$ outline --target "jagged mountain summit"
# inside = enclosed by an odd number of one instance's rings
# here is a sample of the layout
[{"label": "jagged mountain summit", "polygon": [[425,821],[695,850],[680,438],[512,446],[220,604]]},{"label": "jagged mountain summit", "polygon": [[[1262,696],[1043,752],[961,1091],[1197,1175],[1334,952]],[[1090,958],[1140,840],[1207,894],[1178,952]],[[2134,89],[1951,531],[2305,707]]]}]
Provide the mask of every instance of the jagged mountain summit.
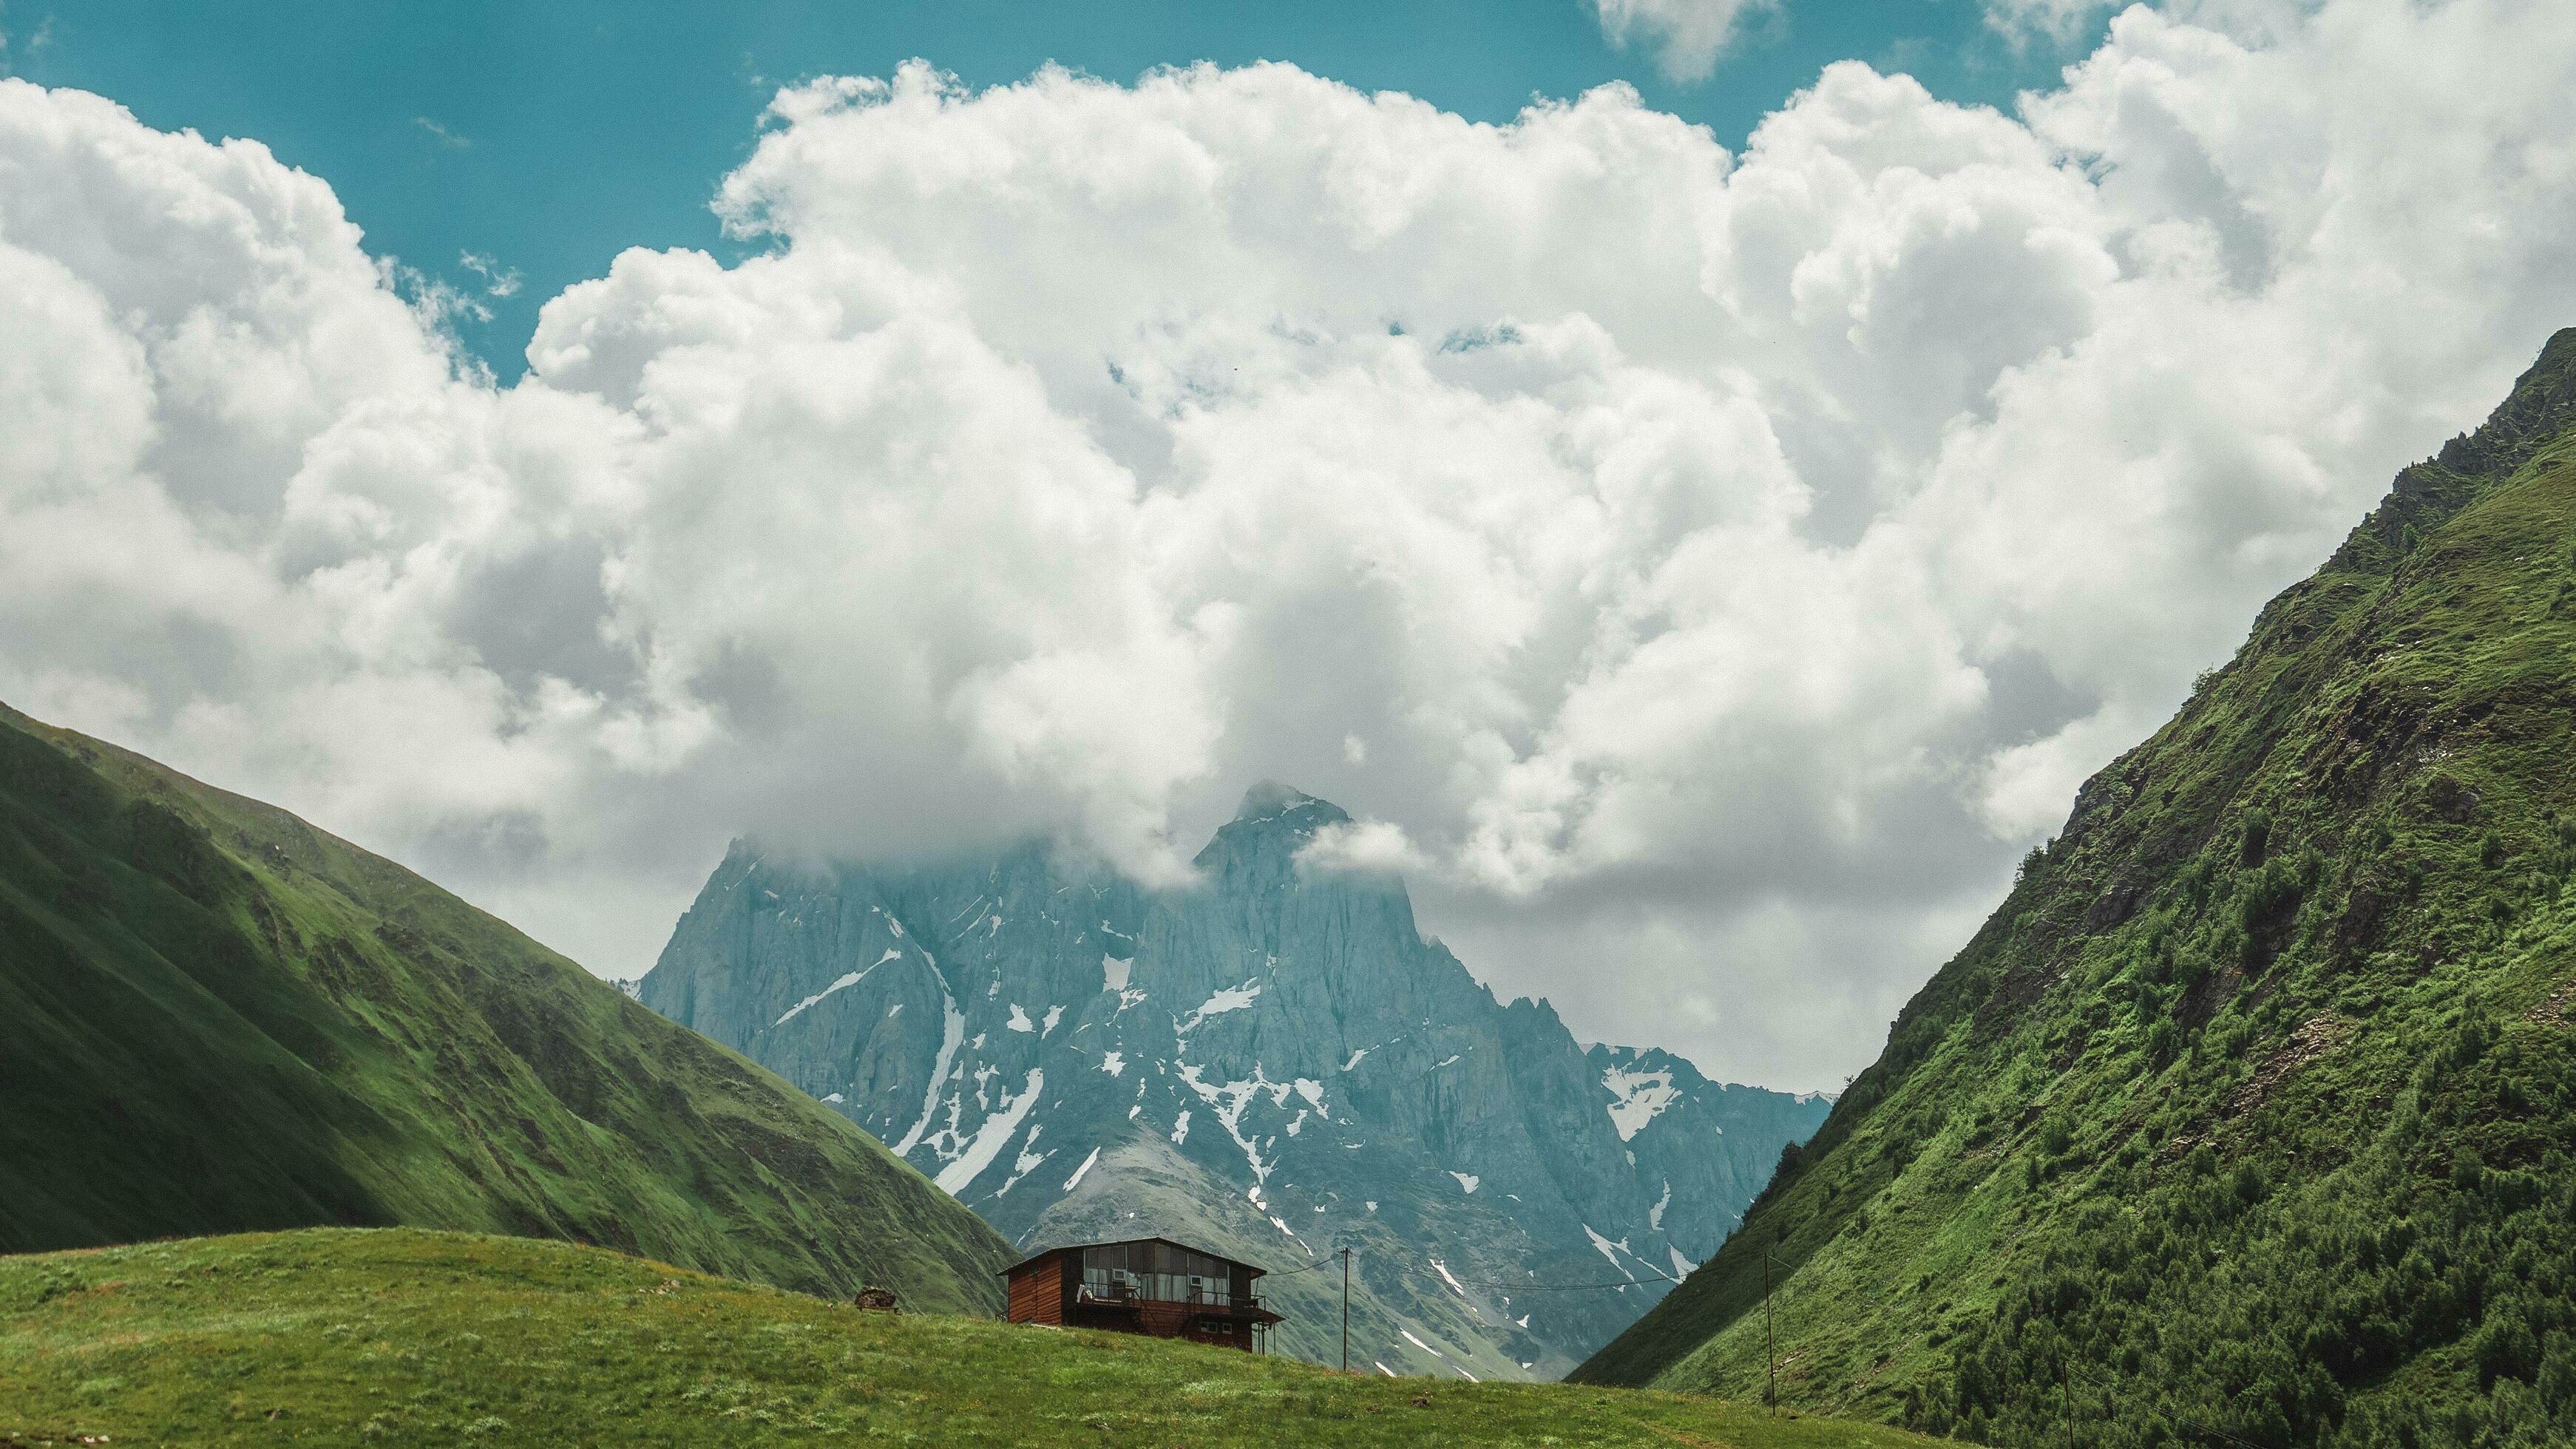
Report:
[{"label": "jagged mountain summit", "polygon": [[2173,721],[2083,785],[2063,833],[2030,856],[2004,905],[1898,1016],[1881,1060],[1858,1077],[1718,1256],[1578,1373],[1590,1380],[1750,1397],[1775,1380],[1788,1402],[1998,1444],[2337,1446],[2346,1449],[2576,1442],[2576,735],[2576,328],[2558,333],[2487,424],[2411,468],[2318,572],[2271,601],[2233,661],[2204,678]]},{"label": "jagged mountain summit", "polygon": [[1823,1100],[1711,1083],[1669,1053],[1578,1045],[1545,1001],[1497,1002],[1442,945],[1420,935],[1403,883],[1388,873],[1316,869],[1299,857],[1318,832],[1350,818],[1330,802],[1263,784],[1197,857],[1200,886],[1154,892],[1037,842],[988,860],[902,867],[792,864],[739,842],[718,867],[639,990],[642,1002],[741,1050],[859,1122],[1020,1245],[1159,1232],[1270,1267],[1264,1294],[1289,1317],[1273,1341],[1283,1351],[1339,1361],[1339,1247],[1354,1249],[1351,1349],[1355,1366],[1489,1378],[1556,1376],[1621,1329],[1722,1242],[1777,1160],[1825,1116]]}]

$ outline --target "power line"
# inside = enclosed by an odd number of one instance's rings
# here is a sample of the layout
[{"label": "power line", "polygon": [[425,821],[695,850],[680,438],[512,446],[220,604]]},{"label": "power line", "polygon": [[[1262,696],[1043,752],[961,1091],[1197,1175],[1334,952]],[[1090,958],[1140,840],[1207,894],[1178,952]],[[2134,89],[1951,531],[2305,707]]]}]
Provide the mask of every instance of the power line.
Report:
[{"label": "power line", "polygon": [[1680,1284],[1682,1280],[1663,1275],[1647,1279],[1629,1279],[1587,1283],[1546,1284],[1508,1280],[1453,1279],[1442,1273],[1425,1273],[1412,1269],[1397,1269],[1398,1275],[1428,1282],[1438,1282],[1457,1287],[1477,1287],[1513,1293],[1530,1292],[1565,1292],[1611,1290],[1629,1287],[1650,1287]]},{"label": "power line", "polygon": [[[1392,1271],[1397,1276],[1461,1288],[1481,1288],[1512,1293],[1602,1291],[1636,1287],[1680,1286],[1682,1279],[1660,1274],[1650,1278],[1567,1283],[1540,1283],[1509,1280],[1453,1278],[1446,1274],[1398,1267]],[[1294,1269],[1268,1271],[1268,1278],[1277,1279],[1338,1266],[1339,1252],[1334,1255]]]}]

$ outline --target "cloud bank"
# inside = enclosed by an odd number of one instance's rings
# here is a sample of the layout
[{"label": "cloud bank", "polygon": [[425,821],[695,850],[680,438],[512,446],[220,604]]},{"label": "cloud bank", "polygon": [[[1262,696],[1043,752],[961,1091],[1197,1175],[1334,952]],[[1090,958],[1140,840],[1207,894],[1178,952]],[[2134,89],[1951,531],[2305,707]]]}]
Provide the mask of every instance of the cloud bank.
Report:
[{"label": "cloud bank", "polygon": [[1252,779],[1287,779],[1364,817],[1345,852],[1414,873],[1430,925],[1502,991],[1551,994],[1580,1034],[1675,1045],[1723,1076],[1829,1086],[1873,1055],[1894,1008],[1992,905],[2014,856],[2056,825],[2078,780],[2158,722],[2274,590],[2313,567],[2402,464],[2477,419],[2576,300],[2576,12],[2539,3],[2339,1],[2122,14],[2099,50],[2010,116],[1938,103],[1911,80],[1841,63],[1762,124],[1741,156],[1614,85],[1492,127],[1278,66],[1158,72],[1127,87],[1056,72],[971,94],[926,67],[789,88],[715,206],[757,256],[638,251],[546,303],[520,384],[495,387],[346,221],[329,187],[250,143],[153,132],[104,99],[0,80],[0,579],[0,698],[270,799],[421,867],[605,973],[641,970],[727,836],[892,855],[1048,830],[1167,880]]}]

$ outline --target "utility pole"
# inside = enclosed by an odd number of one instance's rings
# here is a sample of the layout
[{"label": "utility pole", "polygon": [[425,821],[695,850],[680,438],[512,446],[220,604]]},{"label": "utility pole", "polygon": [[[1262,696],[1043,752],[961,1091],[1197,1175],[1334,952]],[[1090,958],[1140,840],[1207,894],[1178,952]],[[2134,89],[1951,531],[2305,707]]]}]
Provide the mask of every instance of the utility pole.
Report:
[{"label": "utility pole", "polygon": [[1342,1370],[1347,1373],[1349,1369],[1349,1347],[1348,1340],[1349,1318],[1349,1282],[1351,1250],[1346,1245],[1339,1251],[1342,1262],[1341,1338],[1342,1342]]},{"label": "utility pole", "polygon": [[1765,1288],[1764,1302],[1766,1337],[1766,1403],[1771,1413],[1776,1416],[1777,1408],[1776,1381],[1776,1340],[1774,1336],[1771,1303],[1772,1281],[1771,1273],[1772,1255],[1767,1247],[1763,1252]]}]

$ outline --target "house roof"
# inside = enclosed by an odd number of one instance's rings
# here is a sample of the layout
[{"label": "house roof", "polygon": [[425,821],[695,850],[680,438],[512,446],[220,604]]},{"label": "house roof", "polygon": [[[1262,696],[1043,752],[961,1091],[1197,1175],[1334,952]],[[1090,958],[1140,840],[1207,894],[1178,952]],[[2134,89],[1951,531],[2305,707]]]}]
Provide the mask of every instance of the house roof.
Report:
[{"label": "house roof", "polygon": [[1137,1243],[1160,1243],[1246,1269],[1252,1277],[1267,1276],[1267,1270],[1196,1245],[1157,1235],[1128,1239],[1062,1244],[1044,1249],[998,1272],[997,1276],[1009,1276],[1056,1256],[1089,1248],[1120,1246]]}]

